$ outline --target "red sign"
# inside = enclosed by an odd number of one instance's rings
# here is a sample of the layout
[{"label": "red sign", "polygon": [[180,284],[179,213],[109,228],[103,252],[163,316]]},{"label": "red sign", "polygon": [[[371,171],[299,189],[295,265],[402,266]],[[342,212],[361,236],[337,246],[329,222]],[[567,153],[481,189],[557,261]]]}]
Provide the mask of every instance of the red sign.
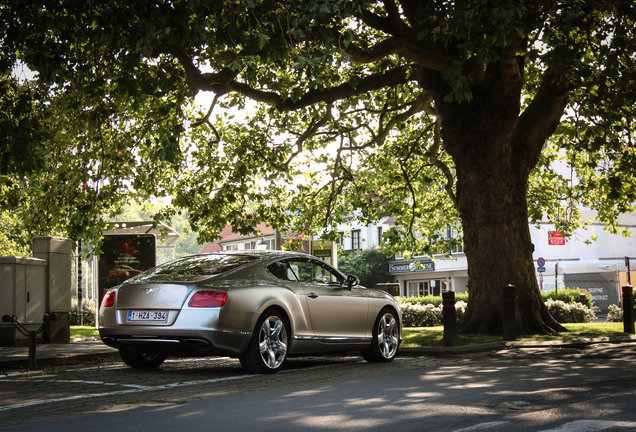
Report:
[{"label": "red sign", "polygon": [[557,231],[549,231],[548,234],[548,244],[551,245],[565,245],[565,238],[562,233],[561,233]]}]

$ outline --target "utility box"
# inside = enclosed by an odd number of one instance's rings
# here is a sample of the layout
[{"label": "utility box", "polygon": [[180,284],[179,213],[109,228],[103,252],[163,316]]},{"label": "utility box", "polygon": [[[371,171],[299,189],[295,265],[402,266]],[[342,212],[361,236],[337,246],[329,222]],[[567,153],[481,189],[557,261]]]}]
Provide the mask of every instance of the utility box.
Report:
[{"label": "utility box", "polygon": [[[0,316],[9,315],[15,315],[18,321],[22,323],[28,330],[37,330],[42,323],[42,318],[46,311],[45,297],[47,266],[47,261],[43,259],[16,257],[0,257],[0,300]],[[0,324],[0,346],[7,346],[22,345],[28,343],[28,337],[23,335],[10,323],[1,323]]]},{"label": "utility box", "polygon": [[33,256],[48,261],[47,272],[47,285],[45,296],[46,313],[56,313],[56,320],[48,322],[43,331],[43,343],[70,343],[70,322],[73,250],[71,240],[57,237],[33,237]]}]

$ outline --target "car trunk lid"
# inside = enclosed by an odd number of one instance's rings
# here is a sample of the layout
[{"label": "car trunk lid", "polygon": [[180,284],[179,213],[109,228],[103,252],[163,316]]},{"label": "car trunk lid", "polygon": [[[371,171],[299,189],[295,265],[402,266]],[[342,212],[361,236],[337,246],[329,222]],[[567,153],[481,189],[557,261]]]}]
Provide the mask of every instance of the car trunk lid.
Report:
[{"label": "car trunk lid", "polygon": [[118,290],[117,294],[116,307],[119,309],[180,309],[182,306],[189,292],[189,288],[187,285],[173,284],[124,284]]}]

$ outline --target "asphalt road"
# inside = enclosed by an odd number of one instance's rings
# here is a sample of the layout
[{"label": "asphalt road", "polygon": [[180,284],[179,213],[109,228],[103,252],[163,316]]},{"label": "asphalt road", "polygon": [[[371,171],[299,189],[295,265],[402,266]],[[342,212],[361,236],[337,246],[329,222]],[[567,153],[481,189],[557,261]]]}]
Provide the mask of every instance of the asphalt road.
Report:
[{"label": "asphalt road", "polygon": [[30,373],[17,373],[0,376],[0,431],[80,431],[176,430],[180,432],[208,430],[221,431],[471,431],[636,431],[636,343],[622,344],[598,344],[583,348],[513,349],[463,356],[397,358],[392,364],[369,364],[356,357],[301,358],[292,360],[283,372],[266,376],[245,374],[236,361],[229,359],[178,359],[165,363],[159,370],[141,371],[128,368],[117,362],[78,366],[57,366]]}]

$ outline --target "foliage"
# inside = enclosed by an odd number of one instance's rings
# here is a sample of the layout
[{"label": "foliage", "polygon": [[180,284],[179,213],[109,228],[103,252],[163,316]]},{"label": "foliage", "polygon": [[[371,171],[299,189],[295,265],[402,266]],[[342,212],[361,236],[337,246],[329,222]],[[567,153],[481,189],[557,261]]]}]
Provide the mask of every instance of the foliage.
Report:
[{"label": "foliage", "polygon": [[578,288],[562,288],[564,289],[553,290],[542,293],[542,297],[544,301],[550,300],[559,300],[563,302],[568,304],[573,303],[580,303],[580,295],[583,294],[585,295],[585,301],[584,305],[589,308],[593,309],[595,305],[593,300],[593,296],[588,292],[584,290],[582,291]]},{"label": "foliage", "polygon": [[341,252],[338,257],[338,268],[342,273],[356,275],[360,280],[361,285],[373,288],[379,283],[393,282],[393,277],[389,272],[389,260],[379,249],[362,249],[351,252]]},{"label": "foliage", "polygon": [[[624,320],[623,312],[622,308],[616,305],[610,305],[609,308],[608,314],[606,318],[607,323],[608,322],[623,322]],[[634,304],[634,309],[633,316],[636,316],[636,304]]]},{"label": "foliage", "polygon": [[[408,304],[414,304],[425,305],[430,304],[435,306],[439,306],[443,304],[442,296],[437,296],[427,295],[429,296],[411,297],[402,297],[399,299],[401,303]],[[455,293],[455,302],[463,302],[468,303],[469,294],[467,292],[463,293]]]},{"label": "foliage", "polygon": [[30,256],[30,248],[27,246],[30,245],[30,239],[24,238],[24,233],[20,229],[20,222],[16,218],[14,212],[10,211],[11,210],[5,211],[0,210],[0,256]]},{"label": "foliage", "polygon": [[[441,325],[443,322],[443,307],[441,304],[437,305],[430,303],[421,304],[404,302],[400,300],[400,306],[402,311],[404,327],[429,327]],[[463,316],[467,304],[462,301],[457,301],[455,305],[457,322],[459,322]]]},{"label": "foliage", "polygon": [[[465,242],[473,293],[483,315],[466,312],[476,324],[494,320],[495,290],[505,283],[532,284],[527,291],[538,298],[538,288],[530,277],[531,246],[519,226],[529,220],[550,222],[567,235],[580,223],[578,209],[582,205],[598,210],[597,218],[615,230],[617,214],[631,211],[636,200],[636,151],[634,145],[636,10],[631,1],[575,2],[521,1],[422,2],[414,0],[306,0],[287,2],[270,0],[129,2],[125,0],[33,2],[3,0],[0,4],[0,149],[0,201],[28,238],[38,234],[61,235],[97,244],[107,219],[129,201],[172,196],[174,208],[158,220],[185,208],[201,242],[214,240],[228,222],[241,233],[250,233],[260,221],[280,230],[335,238],[334,227],[357,210],[361,222],[371,222],[388,213],[395,217],[395,229],[385,234],[383,248],[388,253],[430,254]],[[492,234],[485,237],[520,253],[509,253],[492,245],[484,254],[476,248],[487,224],[510,236],[505,241]],[[552,167],[558,161],[578,177],[578,183]],[[485,255],[504,271],[494,272],[478,261]],[[205,94],[205,107],[194,107],[197,93]],[[462,235],[447,240],[447,229]],[[506,217],[489,211],[505,207]],[[530,309],[541,302],[523,301]],[[544,315],[529,309],[535,320]],[[551,327],[535,321],[534,328]]]},{"label": "foliage", "polygon": [[580,303],[566,303],[560,300],[547,299],[546,305],[551,315],[560,323],[575,323],[590,322],[596,319],[596,316],[593,310]]},{"label": "foliage", "polygon": [[[94,302],[84,300],[82,303],[82,326],[95,326],[96,314],[96,306]],[[79,307],[77,298],[72,298],[70,316],[70,323],[72,326],[76,326],[80,325],[80,318]]]},{"label": "foliage", "polygon": [[[406,327],[424,327],[442,325],[442,296],[424,296],[422,297],[398,298],[402,310],[404,325]],[[595,313],[586,305],[584,305],[577,301],[566,302],[561,300],[555,300],[546,294],[546,304],[549,311],[556,320],[561,323],[573,323],[590,322],[596,319]],[[465,311],[468,299],[468,295],[463,293],[457,293],[455,304],[458,322],[460,321]],[[578,294],[578,290],[568,290],[571,291],[559,295],[559,297],[569,299],[579,299]]]},{"label": "foliage", "polygon": [[622,322],[623,320],[623,312],[621,308],[618,306],[613,304],[609,306],[608,316],[607,314],[606,321],[609,322]]}]

